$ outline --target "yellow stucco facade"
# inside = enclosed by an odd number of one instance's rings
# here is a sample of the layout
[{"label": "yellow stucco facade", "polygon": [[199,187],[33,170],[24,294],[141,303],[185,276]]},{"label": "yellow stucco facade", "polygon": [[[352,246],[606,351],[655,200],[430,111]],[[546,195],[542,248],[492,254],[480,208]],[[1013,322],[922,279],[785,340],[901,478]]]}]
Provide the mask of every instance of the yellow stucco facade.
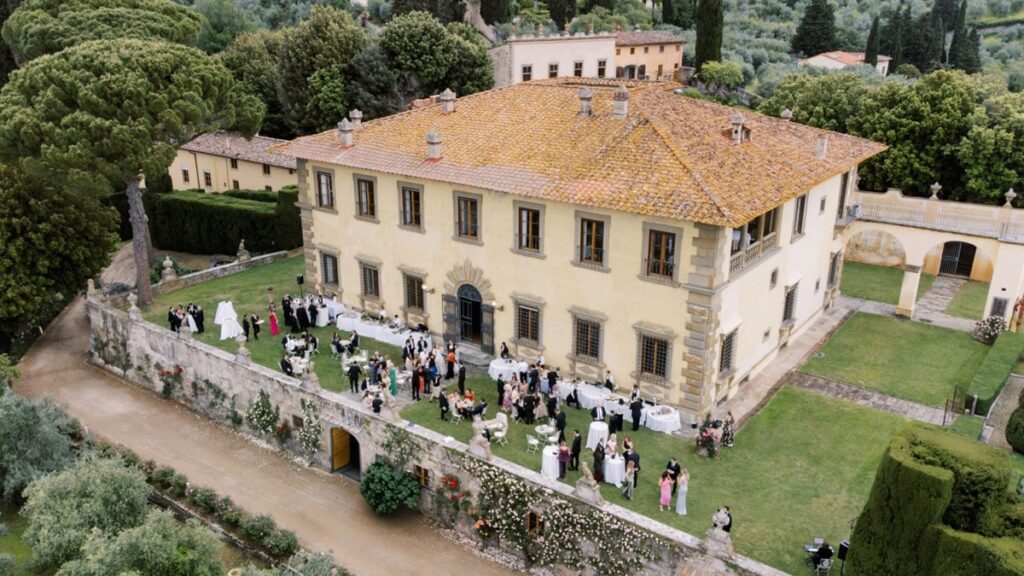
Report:
[{"label": "yellow stucco facade", "polygon": [[234,189],[261,190],[268,189],[277,191],[286,186],[297,184],[297,177],[294,169],[253,162],[241,159],[234,159],[216,155],[179,149],[169,171],[174,189],[178,190],[191,189],[200,189],[210,192],[222,192]]},{"label": "yellow stucco facade", "polygon": [[615,64],[617,77],[636,78],[645,76],[654,79],[666,79],[674,77],[675,73],[682,64],[683,56],[683,41],[669,43],[658,43],[630,46],[616,46]]}]

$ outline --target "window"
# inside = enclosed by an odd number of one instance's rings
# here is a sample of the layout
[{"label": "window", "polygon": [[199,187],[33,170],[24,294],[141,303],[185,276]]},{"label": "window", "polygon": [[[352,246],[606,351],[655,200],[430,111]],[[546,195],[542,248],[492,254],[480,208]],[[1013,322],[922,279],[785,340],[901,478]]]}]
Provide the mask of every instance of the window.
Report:
[{"label": "window", "polygon": [[292,427],[297,430],[304,428],[304,418],[297,415],[292,415]]},{"label": "window", "polygon": [[665,49],[665,47],[664,45],[660,45],[659,48],[659,53],[664,53]]},{"label": "window", "polygon": [[828,279],[828,287],[831,288],[835,286],[839,277],[839,269],[841,262],[841,258],[842,254],[837,252],[831,256]]},{"label": "window", "polygon": [[233,189],[238,190],[240,189],[240,184],[238,180],[234,180],[233,179],[232,184]]},{"label": "window", "polygon": [[401,201],[400,209],[401,225],[407,227],[418,228],[422,228],[422,189],[416,186],[404,185],[400,185]]},{"label": "window", "polygon": [[271,169],[270,165],[264,164],[262,166],[262,171],[264,175],[270,175],[271,173]]},{"label": "window", "polygon": [[479,240],[479,202],[478,198],[462,195],[456,196],[456,236],[459,238],[475,240]]},{"label": "window", "polygon": [[580,223],[579,252],[578,256],[581,263],[597,265],[603,265],[605,260],[604,249],[604,222],[597,220],[586,218],[581,218]]},{"label": "window", "polygon": [[517,340],[527,341],[533,343],[539,343],[540,339],[540,332],[539,328],[540,318],[540,311],[538,308],[516,303],[515,330]]},{"label": "window", "polygon": [[826,209],[826,203],[827,197],[823,196],[820,202],[819,213],[823,215]]},{"label": "window", "polygon": [[238,169],[238,163],[237,159],[232,158],[231,160],[230,158],[230,165],[231,169]]},{"label": "window", "polygon": [[677,45],[676,47],[676,51],[679,52],[681,51],[681,45]]},{"label": "window", "polygon": [[418,485],[422,488],[426,488],[429,487],[430,479],[430,470],[421,466],[417,465],[413,465],[413,470],[415,478],[416,477]]},{"label": "window", "polygon": [[674,63],[673,68],[674,70],[678,70],[679,66],[679,65],[678,61],[677,63]]},{"label": "window", "polygon": [[209,189],[213,187],[212,178],[212,174],[208,171],[203,171],[204,182],[204,186]]},{"label": "window", "polygon": [[772,241],[776,231],[778,208],[756,217],[740,228],[733,229],[733,235],[731,243],[731,254],[734,255],[759,245],[763,241]]},{"label": "window", "polygon": [[779,273],[778,268],[772,270],[770,277],[770,284],[769,288],[772,289],[777,286]]},{"label": "window", "polygon": [[795,199],[795,204],[793,232],[794,237],[804,234],[805,228],[807,194]]},{"label": "window", "polygon": [[617,48],[616,51],[616,56],[621,55],[621,49]]},{"label": "window", "polygon": [[599,360],[600,352],[601,325],[596,322],[576,318],[575,335],[575,354],[578,356],[595,360]]},{"label": "window", "polygon": [[530,81],[532,78],[532,65],[523,65],[521,70],[522,82]]},{"label": "window", "polygon": [[369,179],[356,177],[356,213],[357,217],[369,219],[376,219],[375,181]]},{"label": "window", "polygon": [[318,171],[316,173],[316,182],[318,206],[323,208],[334,209],[333,176],[331,173]]},{"label": "window", "polygon": [[527,525],[527,532],[534,537],[539,537],[543,536],[544,524],[543,518],[534,511],[530,511],[527,515],[526,523]]},{"label": "window", "polygon": [[181,171],[182,175],[182,179],[184,183],[189,183],[190,181],[190,175],[188,170],[184,168],[183,167]]},{"label": "window", "polygon": [[797,291],[799,284],[792,285],[794,286],[787,287],[785,295],[783,315],[783,323],[792,323],[795,319],[795,309],[797,298]]},{"label": "window", "polygon": [[630,53],[631,55],[635,54],[635,48],[631,47],[630,49]]},{"label": "window", "polygon": [[649,47],[645,46],[644,49],[644,54],[648,54],[649,52]]},{"label": "window", "polygon": [[549,64],[549,73],[548,71],[549,78],[554,78],[558,77],[559,67],[558,63]]},{"label": "window", "polygon": [[322,279],[325,284],[336,285],[338,284],[338,275],[337,256],[326,254],[321,254]]},{"label": "window", "polygon": [[663,66],[662,64],[658,64],[657,73],[657,78],[661,78],[663,70]]},{"label": "window", "polygon": [[574,63],[574,77],[583,77],[583,62],[578,61]]},{"label": "window", "polygon": [[379,270],[374,266],[366,264],[361,264],[362,282],[363,296],[380,297],[379,274]]},{"label": "window", "polygon": [[839,201],[837,211],[837,218],[842,219],[844,215],[843,213],[846,201],[851,173],[849,171],[844,173],[843,174],[841,179]]},{"label": "window", "polygon": [[266,190],[264,191],[273,191],[272,186],[267,185],[264,189]]},{"label": "window", "polygon": [[541,215],[540,210],[532,208],[521,207],[518,209],[517,240],[516,246],[519,250],[539,252],[541,248],[540,241],[541,228],[540,223]]},{"label": "window", "polygon": [[603,60],[598,60],[597,73],[597,78],[605,78],[606,74],[607,64],[607,60],[601,59]]},{"label": "window", "polygon": [[645,335],[640,335],[640,374],[645,375],[650,375],[662,378],[668,378],[668,368],[669,346],[668,341],[663,339]]},{"label": "window", "polygon": [[734,370],[734,361],[737,331],[736,329],[723,338],[720,356],[720,361],[719,372],[724,375],[730,373]]},{"label": "window", "polygon": [[404,274],[405,294],[405,307],[411,310],[420,311],[424,311],[424,300],[423,281],[421,277]]},{"label": "window", "polygon": [[295,173],[295,169],[289,169],[288,172],[289,175],[294,175]]},{"label": "window", "polygon": [[670,279],[674,278],[676,233],[659,230],[649,230],[648,235],[648,248],[646,258],[646,272],[648,276],[655,276]]}]

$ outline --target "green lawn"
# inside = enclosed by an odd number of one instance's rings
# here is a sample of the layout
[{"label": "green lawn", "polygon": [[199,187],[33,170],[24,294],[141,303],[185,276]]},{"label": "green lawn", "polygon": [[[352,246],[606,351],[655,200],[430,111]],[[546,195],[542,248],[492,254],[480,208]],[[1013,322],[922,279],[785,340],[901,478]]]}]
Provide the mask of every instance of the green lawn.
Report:
[{"label": "green lawn", "polygon": [[[271,337],[267,320],[268,286],[273,285],[276,305],[283,329],[287,330],[280,315],[280,299],[286,291],[297,296],[298,291],[294,281],[296,275],[302,273],[303,263],[302,256],[296,256],[267,265],[160,296],[145,312],[146,319],[159,325],[167,327],[166,317],[168,306],[192,303],[203,305],[206,318],[206,333],[195,336],[198,340],[232,352],[238,351],[238,344],[232,340],[219,341],[219,327],[213,323],[217,303],[222,300],[231,300],[239,316],[256,312],[264,321],[260,340],[251,340],[246,344],[252,353],[252,361],[277,370],[282,353],[281,336]],[[324,388],[337,391],[348,390],[348,383],[342,379],[343,373],[340,363],[330,359],[329,344],[336,327],[330,325],[322,328],[311,328],[320,341],[321,353],[316,362],[316,371]],[[388,355],[397,362],[401,363],[401,349],[366,338],[361,338],[362,347]],[[349,334],[342,332],[343,339]]]},{"label": "green lawn", "polygon": [[[856,262],[844,262],[840,288],[842,293],[848,296],[891,304],[898,304],[904,271],[900,269],[860,263]],[[934,280],[934,276],[927,274],[922,274],[919,282],[918,293],[918,299],[929,290]]]},{"label": "green lawn", "polygon": [[28,564],[32,559],[32,552],[23,540],[23,534],[27,526],[27,521],[13,508],[6,505],[0,504],[0,524],[5,524],[8,531],[6,535],[0,536],[0,554],[9,554],[13,556],[17,564],[16,576],[27,576],[33,573],[28,570]]},{"label": "green lawn", "polygon": [[984,427],[985,420],[982,416],[961,415],[956,418],[953,425],[948,429],[953,433],[967,438],[971,440],[979,440]]},{"label": "green lawn", "polygon": [[940,407],[951,395],[955,385],[967,387],[988,351],[988,347],[972,339],[969,334],[940,327],[864,313],[857,313],[846,322],[818,353],[800,369],[807,373],[861,387],[873,389],[885,394]]},{"label": "green lawn", "polygon": [[949,305],[946,310],[947,315],[974,320],[978,320],[983,317],[985,310],[989,288],[989,284],[980,282],[968,281],[960,288]]},{"label": "green lawn", "polygon": [[[633,437],[643,466],[634,500],[629,502],[611,485],[603,485],[604,498],[702,538],[714,510],[725,504],[732,508],[736,525],[732,533],[738,552],[794,574],[805,573],[803,544],[820,535],[836,543],[849,536],[849,521],[858,515],[867,497],[880,458],[892,435],[908,423],[900,417],[786,386],[737,434],[736,448],[726,448],[718,460],[695,457],[690,441],[644,429],[622,433]],[[659,511],[657,479],[670,457],[675,455],[692,474],[687,517]],[[468,422],[456,425],[439,421],[437,405],[423,401],[402,411],[405,418],[467,443],[472,433]],[[539,471],[541,455],[525,453],[526,436],[533,428],[512,422],[508,446],[491,446],[495,455]],[[585,437],[590,413],[569,408],[568,429],[578,428]],[[476,379],[471,386],[493,406],[497,398],[493,381]],[[580,475],[570,472],[566,481],[572,484]],[[582,459],[593,465],[586,449]]]}]

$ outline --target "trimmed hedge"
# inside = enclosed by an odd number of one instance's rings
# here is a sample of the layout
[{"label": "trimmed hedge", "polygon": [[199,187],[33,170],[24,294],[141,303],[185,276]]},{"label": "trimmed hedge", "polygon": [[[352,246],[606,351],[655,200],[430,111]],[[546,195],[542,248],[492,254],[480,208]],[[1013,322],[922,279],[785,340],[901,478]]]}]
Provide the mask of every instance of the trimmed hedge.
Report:
[{"label": "trimmed hedge", "polygon": [[1024,542],[1011,538],[988,538],[975,534],[953,530],[947,526],[937,525],[930,528],[920,549],[913,552],[933,559],[930,575],[939,576],[1018,576],[1024,573]]},{"label": "trimmed hedge", "polygon": [[968,387],[968,393],[978,397],[975,413],[985,417],[1008,379],[1018,359],[1024,351],[1024,333],[1007,332],[1001,333],[992,346]]},{"label": "trimmed hedge", "polygon": [[268,203],[276,203],[278,199],[278,193],[276,192],[264,190],[229,190],[220,194],[223,196]]},{"label": "trimmed hedge", "polygon": [[1008,421],[1005,434],[1007,441],[1016,452],[1024,454],[1024,404],[1021,404],[1011,415]]}]

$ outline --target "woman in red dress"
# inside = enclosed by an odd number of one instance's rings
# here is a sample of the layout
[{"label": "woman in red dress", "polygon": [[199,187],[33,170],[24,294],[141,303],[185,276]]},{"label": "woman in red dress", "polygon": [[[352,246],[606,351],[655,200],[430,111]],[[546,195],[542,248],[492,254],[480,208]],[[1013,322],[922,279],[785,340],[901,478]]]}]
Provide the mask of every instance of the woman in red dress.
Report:
[{"label": "woman in red dress", "polygon": [[271,335],[278,335],[280,331],[279,329],[277,317],[274,311],[273,307],[271,307],[269,315],[270,331]]}]

